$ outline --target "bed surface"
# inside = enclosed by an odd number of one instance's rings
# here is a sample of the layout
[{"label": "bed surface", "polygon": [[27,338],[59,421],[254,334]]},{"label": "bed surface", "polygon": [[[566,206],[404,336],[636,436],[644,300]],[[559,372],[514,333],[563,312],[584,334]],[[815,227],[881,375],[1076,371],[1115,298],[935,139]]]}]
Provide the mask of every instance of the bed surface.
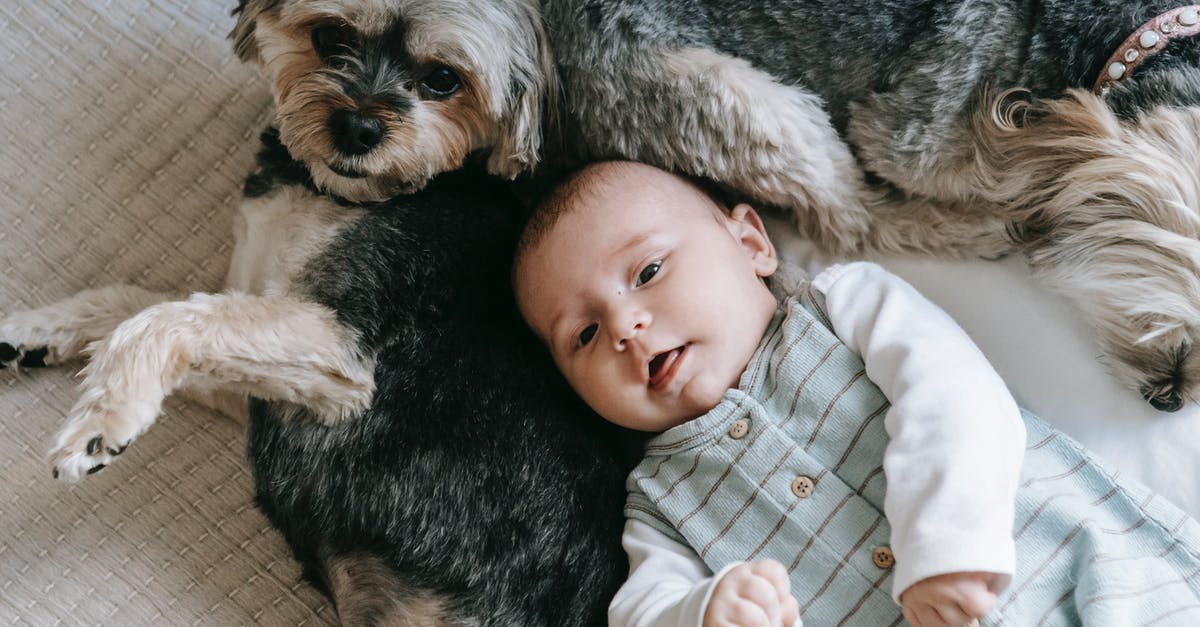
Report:
[{"label": "bed surface", "polygon": [[[122,282],[181,293],[219,288],[230,251],[229,228],[243,177],[252,163],[256,135],[267,119],[269,97],[253,69],[238,63],[225,40],[233,2],[106,0],[19,0],[0,4],[0,112],[3,116],[0,174],[0,313],[46,305],[86,288]],[[199,407],[169,401],[162,419],[111,468],[74,486],[53,482],[45,456],[58,424],[75,399],[74,367],[0,375],[0,624],[322,624],[334,621],[332,609],[299,576],[283,542],[254,507],[241,425]],[[992,359],[1022,404],[1094,448],[1127,475],[1140,478],[1189,511],[1200,515],[1200,411],[1193,405],[1175,414],[1160,414],[1108,377],[1087,332],[1064,302],[1033,285],[1018,258],[991,263],[890,260],[884,264],[908,279],[956,317]],[[784,229],[777,229],[781,248],[800,247]]]}]

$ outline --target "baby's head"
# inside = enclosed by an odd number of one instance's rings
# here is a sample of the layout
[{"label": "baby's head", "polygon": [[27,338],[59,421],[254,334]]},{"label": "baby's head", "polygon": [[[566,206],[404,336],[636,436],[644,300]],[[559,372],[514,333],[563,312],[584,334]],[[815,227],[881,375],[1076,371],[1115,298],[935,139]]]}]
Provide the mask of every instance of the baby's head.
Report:
[{"label": "baby's head", "polygon": [[515,293],[523,316],[550,351],[572,387],[598,414],[619,425],[645,431],[662,431],[697,417],[717,405],[728,388],[736,386],[775,310],[776,302],[763,280],[778,267],[775,252],[758,215],[745,203],[726,210],[711,196],[690,181],[649,166],[628,162],[606,162],[588,166],[558,186],[535,210],[518,247],[514,270]]}]

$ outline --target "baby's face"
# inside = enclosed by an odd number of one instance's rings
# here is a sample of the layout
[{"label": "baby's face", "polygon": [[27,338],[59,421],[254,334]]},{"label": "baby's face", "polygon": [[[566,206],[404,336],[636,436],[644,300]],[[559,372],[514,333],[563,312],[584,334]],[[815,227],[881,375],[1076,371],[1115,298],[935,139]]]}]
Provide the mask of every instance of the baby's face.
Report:
[{"label": "baby's face", "polygon": [[777,267],[774,252],[757,215],[747,205],[740,205],[728,216],[703,193],[673,176],[641,166],[636,172],[583,197],[521,261],[517,271],[517,295],[523,315],[546,344],[571,385],[596,412],[612,422],[637,430],[662,431],[708,412],[738,380],[777,307],[762,279]]}]

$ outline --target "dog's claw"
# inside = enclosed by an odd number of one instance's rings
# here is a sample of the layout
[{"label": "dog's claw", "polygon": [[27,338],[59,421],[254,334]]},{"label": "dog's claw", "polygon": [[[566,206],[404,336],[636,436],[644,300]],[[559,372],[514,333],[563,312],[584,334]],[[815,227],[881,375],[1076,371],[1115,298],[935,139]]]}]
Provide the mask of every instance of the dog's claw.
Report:
[{"label": "dog's claw", "polygon": [[18,347],[6,342],[0,342],[0,370],[13,366],[32,368],[42,368],[47,367],[46,357],[49,353],[48,347],[40,347],[29,349]]},{"label": "dog's claw", "polygon": [[38,348],[26,351],[17,364],[22,367],[37,368],[43,368],[47,366],[46,361],[46,357],[49,350],[45,347]]}]

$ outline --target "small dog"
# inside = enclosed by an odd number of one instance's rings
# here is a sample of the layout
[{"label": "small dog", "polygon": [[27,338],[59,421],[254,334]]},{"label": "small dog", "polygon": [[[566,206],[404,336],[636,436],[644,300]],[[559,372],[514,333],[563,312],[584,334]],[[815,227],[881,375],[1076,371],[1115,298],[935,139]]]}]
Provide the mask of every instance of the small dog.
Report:
[{"label": "small dog", "polygon": [[[443,0],[244,0],[235,36],[242,58],[260,60],[273,80],[284,141],[312,170],[318,185],[351,199],[377,198],[424,183],[433,173],[455,168],[468,153],[483,151],[493,174],[505,175],[586,159],[626,157],[713,181],[747,198],[792,211],[802,232],[836,256],[893,250],[982,257],[1021,251],[1045,282],[1076,301],[1119,377],[1161,410],[1175,410],[1200,390],[1200,279],[1200,139],[1200,54],[1190,9],[1148,0],[1054,0],[1022,3],[976,0],[816,3],[805,0]],[[368,70],[387,45],[398,51],[385,72]]]},{"label": "small dog", "polygon": [[[338,3],[314,2],[282,9],[307,25],[303,55],[284,48],[290,29],[271,26],[258,5],[245,4],[236,36],[244,54],[249,35],[274,76],[280,129],[265,132],[257,170],[246,182],[225,293],[192,295],[187,301],[125,285],[88,291],[43,309],[13,314],[0,321],[0,359],[10,365],[49,366],[90,353],[80,396],[50,452],[55,477],[73,482],[112,463],[157,418],[166,395],[184,390],[235,416],[250,410],[249,450],[259,505],[284,536],[311,580],[330,596],[344,625],[602,625],[607,604],[628,570],[620,544],[626,463],[619,435],[575,397],[516,310],[508,271],[524,211],[509,187],[476,168],[433,175],[464,159],[460,151],[482,124],[454,135],[437,124],[408,129],[403,116],[481,116],[493,106],[476,76],[461,82],[437,59],[420,58],[422,73],[412,73],[396,32],[456,56],[461,39],[433,40],[443,20],[397,32],[392,13],[359,13],[358,33],[376,28],[371,45],[345,46],[343,27],[327,15]],[[414,143],[427,147],[415,161],[404,161],[387,151]],[[307,75],[279,63],[313,63]]]},{"label": "small dog", "polygon": [[311,580],[330,596],[346,625],[602,625],[606,606],[628,570],[620,543],[626,465],[617,433],[577,400],[515,308],[508,271],[523,211],[509,189],[480,170],[442,174],[419,192],[378,203],[354,203],[318,192],[305,166],[293,160],[273,130],[264,133],[258,171],[246,181],[226,294],[196,294],[184,301],[126,286],[91,290],[41,310],[12,314],[0,323],[0,352],[9,363],[44,367],[81,356],[92,343],[81,394],[51,454],[55,477],[71,482],[106,467],[155,420],[168,393],[187,391],[235,416],[250,407],[249,450],[259,505],[284,536]]}]

